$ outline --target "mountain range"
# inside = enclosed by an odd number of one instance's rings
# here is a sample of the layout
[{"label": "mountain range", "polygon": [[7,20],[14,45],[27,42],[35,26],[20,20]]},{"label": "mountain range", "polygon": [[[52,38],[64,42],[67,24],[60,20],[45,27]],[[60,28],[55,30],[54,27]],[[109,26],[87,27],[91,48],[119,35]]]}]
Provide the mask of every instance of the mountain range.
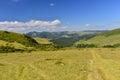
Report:
[{"label": "mountain range", "polygon": [[4,31],[0,31],[0,52],[4,50],[5,51],[12,51],[10,52],[17,50],[17,51],[34,49],[37,50],[53,50],[57,49],[61,47],[61,48],[66,47],[74,47],[81,48],[96,47],[113,48],[120,47],[120,29],[113,29],[115,30],[103,31],[75,31],[71,32],[67,31],[63,32],[30,32],[26,34],[21,34],[12,32]]},{"label": "mountain range", "polygon": [[95,35],[102,32],[105,32],[105,30],[101,31],[93,31],[88,30],[84,31],[70,31],[56,32],[30,32],[26,34],[28,36],[34,38],[36,37],[39,38],[37,37],[41,38],[45,38],[49,39],[49,41],[53,43],[54,44],[55,44],[65,47],[70,47],[71,46],[76,42],[83,39],[87,39],[90,38]]}]

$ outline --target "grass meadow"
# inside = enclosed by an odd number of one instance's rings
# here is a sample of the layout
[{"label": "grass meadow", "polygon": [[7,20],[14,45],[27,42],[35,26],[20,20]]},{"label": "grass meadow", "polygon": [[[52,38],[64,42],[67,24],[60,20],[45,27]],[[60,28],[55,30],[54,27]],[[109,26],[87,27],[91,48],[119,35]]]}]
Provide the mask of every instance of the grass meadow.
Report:
[{"label": "grass meadow", "polygon": [[34,51],[30,53],[25,52],[21,53],[1,53],[0,56],[0,80],[120,80],[120,50],[119,48],[114,49],[110,48],[111,49],[103,48],[88,48],[84,49],[78,49],[80,50],[75,49],[67,50],[49,51]]}]

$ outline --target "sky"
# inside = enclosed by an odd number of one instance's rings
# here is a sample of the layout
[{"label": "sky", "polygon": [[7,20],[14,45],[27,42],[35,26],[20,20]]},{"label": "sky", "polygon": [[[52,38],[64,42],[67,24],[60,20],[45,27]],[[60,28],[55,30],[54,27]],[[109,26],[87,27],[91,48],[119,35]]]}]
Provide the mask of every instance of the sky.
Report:
[{"label": "sky", "polygon": [[46,31],[55,31],[53,32],[60,31],[72,31],[91,30],[109,30],[117,28],[120,28],[120,0],[0,0],[0,30],[13,31],[13,32],[24,33],[34,31],[39,31],[37,32]]}]

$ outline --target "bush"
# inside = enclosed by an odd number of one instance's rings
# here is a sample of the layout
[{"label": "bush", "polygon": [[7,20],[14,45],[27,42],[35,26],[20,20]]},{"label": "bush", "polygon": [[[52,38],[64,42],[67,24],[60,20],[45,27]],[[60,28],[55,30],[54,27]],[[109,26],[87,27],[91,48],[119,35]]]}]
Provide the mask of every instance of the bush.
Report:
[{"label": "bush", "polygon": [[79,44],[75,47],[80,48],[92,48],[97,46],[93,44],[92,44]]},{"label": "bush", "polygon": [[115,44],[113,45],[108,45],[102,46],[105,48],[115,48],[120,47],[120,44]]},{"label": "bush", "polygon": [[106,45],[102,47],[106,48],[114,48],[114,46],[112,45]]},{"label": "bush", "polygon": [[15,49],[14,47],[7,45],[5,46],[0,46],[0,53],[5,53],[12,52],[21,51],[25,51],[21,49]]},{"label": "bush", "polygon": [[40,44],[34,47],[38,48],[36,49],[47,51],[52,51],[57,50],[61,48],[62,47],[57,45],[51,44]]}]

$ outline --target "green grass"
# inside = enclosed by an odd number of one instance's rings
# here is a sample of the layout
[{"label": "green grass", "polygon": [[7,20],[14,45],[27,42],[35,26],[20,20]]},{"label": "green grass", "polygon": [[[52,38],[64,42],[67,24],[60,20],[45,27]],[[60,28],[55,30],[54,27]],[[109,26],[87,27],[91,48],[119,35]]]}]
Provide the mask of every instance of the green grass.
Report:
[{"label": "green grass", "polygon": [[11,43],[6,41],[0,40],[0,46],[6,46],[6,44],[12,45],[13,46],[17,49],[22,49],[27,48],[27,47],[19,43],[15,42],[11,42]]},{"label": "green grass", "polygon": [[37,40],[35,41],[41,44],[51,44],[53,43],[49,41],[51,40],[47,38],[41,38],[37,37],[33,39]]},{"label": "green grass", "polygon": [[35,47],[33,46],[38,45],[38,43],[33,39],[23,34],[16,33],[12,32],[2,31],[0,29],[0,40],[5,41],[11,43],[15,42],[25,46],[28,47]]},{"label": "green grass", "polygon": [[30,53],[25,53],[27,52],[21,53],[3,54],[1,52],[0,57],[0,80],[120,80],[120,53],[120,49],[118,48],[119,49],[95,48],[89,48],[87,49],[82,49],[78,50],[76,49],[68,50],[50,51],[38,51]]},{"label": "green grass", "polygon": [[87,40],[83,40],[82,42],[82,40],[78,42],[75,43],[75,45],[80,44],[93,44],[101,47],[105,45],[110,45],[119,44],[120,42],[120,35],[113,35],[111,36],[106,37],[104,36],[97,36]]}]

